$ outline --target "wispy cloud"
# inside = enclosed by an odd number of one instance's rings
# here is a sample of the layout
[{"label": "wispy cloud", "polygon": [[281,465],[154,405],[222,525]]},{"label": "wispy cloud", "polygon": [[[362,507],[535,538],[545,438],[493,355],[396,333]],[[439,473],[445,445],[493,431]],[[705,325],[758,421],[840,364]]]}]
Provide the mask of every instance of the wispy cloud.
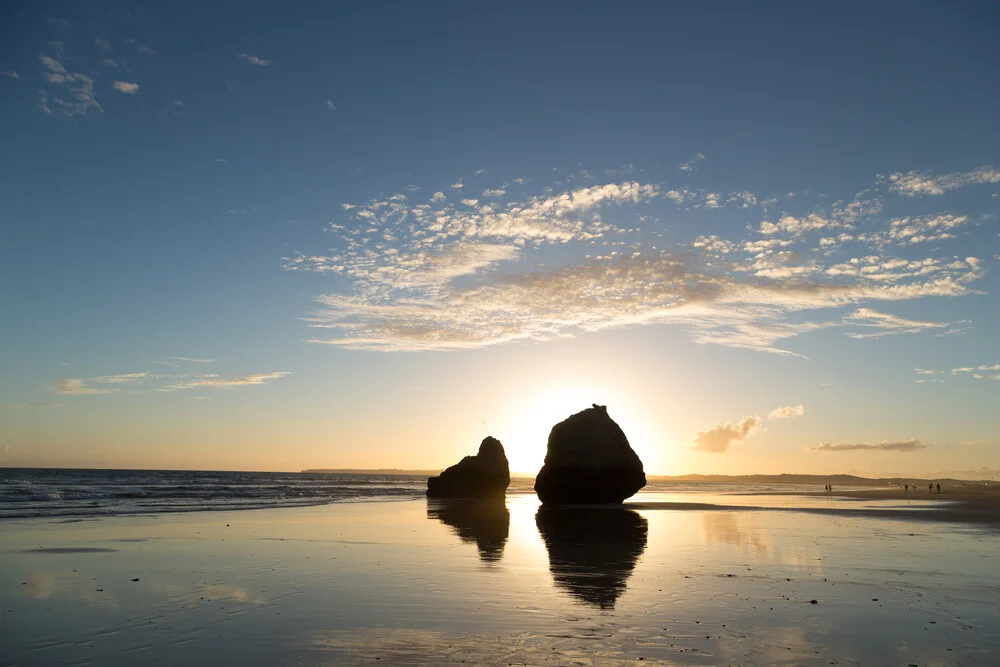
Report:
[{"label": "wispy cloud", "polygon": [[138,52],[150,55],[155,55],[157,52],[150,47],[139,42],[133,38],[126,38],[124,41],[125,43],[133,46]]},{"label": "wispy cloud", "polygon": [[[176,390],[198,388],[234,388],[264,385],[270,380],[288,376],[289,372],[258,373],[234,378],[223,378],[216,374],[163,374],[144,372],[83,378],[69,378],[58,381],[55,387],[57,393],[68,395],[96,395],[117,393],[127,389],[131,391],[171,392]],[[181,362],[212,363],[210,359],[197,359],[181,357],[171,357]],[[180,365],[172,361],[162,361],[153,362],[176,368]]]},{"label": "wispy cloud", "polygon": [[878,331],[866,333],[847,333],[846,335],[855,339],[878,338],[891,335],[920,333],[929,330],[937,330],[957,333],[964,330],[968,325],[968,321],[951,322],[953,323],[910,320],[874,310],[869,308],[861,308],[846,316],[847,323],[862,327],[874,328]]},{"label": "wispy cloud", "polygon": [[65,407],[69,404],[65,403],[51,402],[29,402],[21,404],[20,403],[21,407],[34,408],[58,408]]},{"label": "wispy cloud", "polygon": [[884,441],[874,444],[867,443],[849,444],[826,442],[812,448],[812,451],[833,452],[856,451],[882,451],[911,452],[930,447],[932,445],[923,443],[919,440],[915,438],[901,441]]},{"label": "wispy cloud", "polygon": [[58,381],[56,389],[57,393],[73,395],[92,395],[113,393],[119,389],[109,388],[100,388],[90,387],[86,385],[88,379],[82,378],[69,378]]},{"label": "wispy cloud", "polygon": [[761,422],[757,416],[744,416],[736,426],[730,422],[718,425],[708,430],[699,432],[694,439],[695,445],[694,450],[715,453],[725,453],[733,443],[742,441],[754,432]]},{"label": "wispy cloud", "polygon": [[913,171],[905,172],[897,172],[884,177],[880,180],[886,183],[891,191],[905,197],[932,196],[939,196],[951,191],[973,185],[993,183],[1000,183],[1000,170],[990,165],[985,165],[966,172],[956,172],[949,174],[935,176],[928,172]]},{"label": "wispy cloud", "polygon": [[216,375],[206,375],[195,379],[168,385],[167,389],[215,388],[235,388],[247,386],[257,386],[266,384],[267,380],[275,379],[287,376],[291,372],[270,372],[272,373],[253,374],[237,378],[221,378]]},{"label": "wispy cloud", "polygon": [[327,99],[325,105],[329,112],[330,111],[332,112],[336,110],[336,107],[332,101],[332,100]]},{"label": "wispy cloud", "polygon": [[978,366],[954,368],[949,371],[951,375],[956,376],[966,375],[976,379],[987,379],[1000,380],[1000,364],[983,364]]},{"label": "wispy cloud", "polygon": [[690,172],[697,170],[700,162],[704,161],[706,158],[704,154],[700,153],[695,153],[690,160],[681,163],[678,167],[681,171]]},{"label": "wispy cloud", "polygon": [[273,63],[272,61],[263,59],[251,54],[245,53],[246,52],[238,54],[238,58],[250,64],[258,66],[267,66]]},{"label": "wispy cloud", "polygon": [[55,93],[51,99],[45,90],[40,91],[39,107],[47,116],[61,115],[66,116],[85,115],[92,111],[104,111],[95,98],[93,78],[85,73],[68,71],[59,59],[43,54],[40,59],[45,71],[43,75],[48,84],[54,86]]},{"label": "wispy cloud", "polygon": [[778,420],[796,418],[804,415],[804,405],[800,404],[794,406],[780,407],[773,409],[767,416],[767,420]]},{"label": "wispy cloud", "polygon": [[16,71],[0,71],[0,77],[15,79],[19,79],[20,77]]},{"label": "wispy cloud", "polygon": [[101,50],[106,51],[112,51],[112,46],[109,40],[102,38],[98,37],[94,37],[94,42]]},{"label": "wispy cloud", "polygon": [[153,360],[152,363],[163,365],[175,368],[179,368],[181,363],[195,363],[200,364],[215,363],[216,360],[212,359],[205,359],[182,357],[167,357],[164,359]]},{"label": "wispy cloud", "polygon": [[112,87],[119,92],[132,95],[137,93],[140,87],[139,84],[132,82],[118,81],[113,82]]}]

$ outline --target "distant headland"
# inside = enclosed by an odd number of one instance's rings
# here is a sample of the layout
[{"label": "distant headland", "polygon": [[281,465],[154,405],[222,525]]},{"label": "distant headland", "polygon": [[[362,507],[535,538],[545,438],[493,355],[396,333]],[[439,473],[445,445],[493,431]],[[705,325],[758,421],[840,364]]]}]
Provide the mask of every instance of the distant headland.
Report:
[{"label": "distant headland", "polygon": [[431,476],[440,474],[443,469],[403,469],[391,468],[369,469],[339,468],[334,469],[321,468],[317,469],[305,469],[300,471],[301,473],[324,474],[354,474],[377,475],[418,476]]}]

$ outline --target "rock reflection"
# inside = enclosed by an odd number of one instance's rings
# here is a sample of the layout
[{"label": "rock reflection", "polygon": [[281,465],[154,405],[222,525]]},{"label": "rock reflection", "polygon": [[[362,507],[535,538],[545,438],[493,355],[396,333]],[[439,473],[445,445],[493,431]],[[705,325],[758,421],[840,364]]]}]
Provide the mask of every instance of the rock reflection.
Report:
[{"label": "rock reflection", "polygon": [[548,551],[551,571],[556,584],[576,599],[603,609],[613,609],[617,600],[626,591],[626,583],[647,544],[648,523],[645,518],[633,511],[623,509],[543,508],[536,513],[536,523]]},{"label": "rock reflection", "polygon": [[480,499],[428,500],[427,513],[429,518],[434,518],[451,527],[459,538],[466,543],[475,543],[478,549],[480,558],[484,563],[491,564],[498,562],[502,557],[509,533],[510,516],[503,498],[484,500]]}]

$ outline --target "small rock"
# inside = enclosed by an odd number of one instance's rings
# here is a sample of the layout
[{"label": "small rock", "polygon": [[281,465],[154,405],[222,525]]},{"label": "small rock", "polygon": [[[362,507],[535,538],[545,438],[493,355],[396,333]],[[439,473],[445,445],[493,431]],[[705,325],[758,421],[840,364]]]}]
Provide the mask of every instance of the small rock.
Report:
[{"label": "small rock", "polygon": [[509,467],[502,444],[494,437],[487,437],[481,443],[477,455],[464,457],[460,462],[446,469],[439,475],[428,479],[427,498],[474,498],[503,497],[510,482]]}]

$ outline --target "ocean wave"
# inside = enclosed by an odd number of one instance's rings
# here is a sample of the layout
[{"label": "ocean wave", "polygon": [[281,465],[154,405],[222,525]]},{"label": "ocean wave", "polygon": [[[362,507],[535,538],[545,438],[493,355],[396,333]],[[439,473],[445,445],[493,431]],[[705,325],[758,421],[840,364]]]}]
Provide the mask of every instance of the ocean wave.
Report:
[{"label": "ocean wave", "polygon": [[349,474],[212,472],[33,469],[0,469],[0,519],[46,517],[103,516],[152,513],[295,507],[347,501],[421,497],[426,487],[426,477]]}]

